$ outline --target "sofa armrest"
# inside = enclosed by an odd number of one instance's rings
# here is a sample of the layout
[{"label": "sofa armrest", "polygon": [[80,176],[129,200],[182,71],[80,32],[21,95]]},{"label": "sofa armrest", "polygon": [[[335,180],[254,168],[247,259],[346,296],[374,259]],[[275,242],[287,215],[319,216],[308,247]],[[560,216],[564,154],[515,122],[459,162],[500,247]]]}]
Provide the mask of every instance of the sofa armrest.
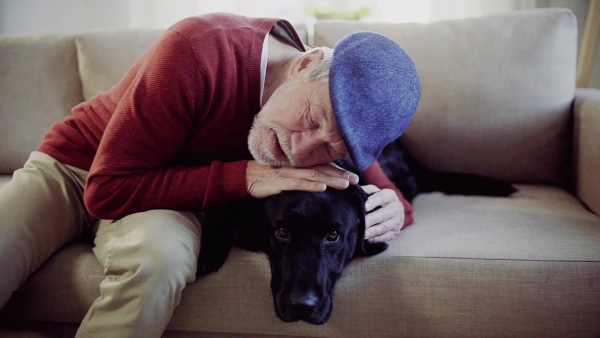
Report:
[{"label": "sofa armrest", "polygon": [[577,89],[574,105],[574,142],[573,146],[575,190],[577,196],[582,201],[595,213],[600,215],[600,107],[600,90],[596,89]]}]

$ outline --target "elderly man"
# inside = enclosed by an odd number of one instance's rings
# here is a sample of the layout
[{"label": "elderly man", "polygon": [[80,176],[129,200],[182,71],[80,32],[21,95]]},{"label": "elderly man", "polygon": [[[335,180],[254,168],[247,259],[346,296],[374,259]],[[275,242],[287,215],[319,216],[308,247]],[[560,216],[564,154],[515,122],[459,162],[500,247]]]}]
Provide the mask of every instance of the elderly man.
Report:
[{"label": "elderly man", "polygon": [[382,208],[369,215],[367,236],[372,241],[392,240],[405,223],[410,223],[410,206],[382,173],[375,160],[385,145],[399,136],[408,124],[419,101],[420,85],[412,61],[397,44],[375,33],[355,33],[340,41],[334,51],[326,48],[306,48],[288,22],[275,19],[260,19],[221,14],[214,14],[185,19],[167,30],[132,67],[116,86],[75,107],[64,121],[54,124],[37,150],[0,192],[0,306],[57,249],[87,232],[94,234],[94,252],[105,268],[106,279],[100,284],[101,294],[89,310],[78,332],[78,337],[160,337],[168,322],[186,284],[194,281],[202,228],[195,214],[208,207],[222,205],[245,196],[264,197],[286,190],[323,191],[327,186],[341,190],[359,181],[356,175],[333,165],[332,161],[349,157],[373,185],[363,187],[370,195],[366,209]]}]

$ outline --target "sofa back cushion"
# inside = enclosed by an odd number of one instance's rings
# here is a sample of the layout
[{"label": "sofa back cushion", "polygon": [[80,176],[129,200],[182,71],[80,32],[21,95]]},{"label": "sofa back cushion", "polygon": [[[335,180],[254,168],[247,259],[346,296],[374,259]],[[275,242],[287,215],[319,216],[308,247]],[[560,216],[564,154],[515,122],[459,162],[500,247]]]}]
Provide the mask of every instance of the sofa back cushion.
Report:
[{"label": "sofa back cushion", "polygon": [[30,152],[36,149],[53,122],[60,121],[70,113],[72,107],[83,100],[77,65],[77,54],[75,46],[75,37],[70,35],[37,35],[35,36],[0,36],[0,175],[7,175],[22,167]]},{"label": "sofa back cushion", "polygon": [[84,96],[86,100],[102,91],[106,91],[118,83],[128,70],[150,45],[164,30],[139,30],[96,31],[79,35],[76,40],[80,74]]},{"label": "sofa back cushion", "polygon": [[[75,105],[90,98],[100,92],[108,90],[119,82],[126,72],[151,44],[164,30],[137,29],[131,30],[94,31],[75,35],[5,36],[0,36],[0,175],[10,175],[15,170],[22,167],[30,152],[36,149],[53,122],[62,121]],[[302,39],[307,40],[307,26],[299,23],[296,27]]]},{"label": "sofa back cushion", "polygon": [[[133,30],[98,31],[81,34],[77,38],[77,46],[79,65],[84,96],[86,100],[100,92],[109,90],[113,86],[117,84],[134,63],[164,30],[133,29]],[[299,23],[294,26],[302,40],[307,41],[308,30],[306,24]]]},{"label": "sofa back cushion", "polygon": [[397,41],[413,58],[421,77],[422,97],[414,118],[402,138],[410,153],[431,169],[458,172],[472,172],[510,181],[558,184],[566,182],[569,168],[571,143],[571,109],[575,88],[577,41],[577,21],[570,11],[561,9],[541,9],[537,10],[518,11],[486,17],[426,24],[380,24],[345,21],[317,21],[314,32],[314,44],[332,46],[338,39],[354,31],[365,30],[379,32]]}]

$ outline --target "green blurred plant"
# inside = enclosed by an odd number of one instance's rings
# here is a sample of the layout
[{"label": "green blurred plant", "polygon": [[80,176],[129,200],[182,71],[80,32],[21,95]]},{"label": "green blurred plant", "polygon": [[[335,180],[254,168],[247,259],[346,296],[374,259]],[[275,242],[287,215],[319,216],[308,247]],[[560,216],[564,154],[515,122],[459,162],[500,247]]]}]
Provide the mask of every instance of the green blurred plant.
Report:
[{"label": "green blurred plant", "polygon": [[342,10],[326,9],[320,8],[314,4],[307,7],[307,12],[318,20],[327,19],[350,20],[359,20],[371,14],[370,8],[366,7],[362,7],[357,10]]}]

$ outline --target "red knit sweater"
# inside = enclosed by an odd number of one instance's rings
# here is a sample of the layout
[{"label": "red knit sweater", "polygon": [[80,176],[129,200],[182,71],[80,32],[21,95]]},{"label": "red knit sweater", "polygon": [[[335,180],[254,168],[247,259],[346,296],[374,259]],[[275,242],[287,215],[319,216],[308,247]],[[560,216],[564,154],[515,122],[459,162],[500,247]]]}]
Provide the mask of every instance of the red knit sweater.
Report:
[{"label": "red knit sweater", "polygon": [[248,150],[247,137],[254,116],[259,110],[261,52],[265,36],[278,20],[249,18],[225,14],[211,14],[183,20],[173,26],[154,42],[114,88],[76,106],[65,120],[52,126],[38,149],[64,163],[89,171],[89,176],[84,192],[84,201],[91,214],[101,219],[116,219],[132,213],[154,209],[199,210],[223,204],[247,195],[246,180],[246,165],[251,156]]}]

